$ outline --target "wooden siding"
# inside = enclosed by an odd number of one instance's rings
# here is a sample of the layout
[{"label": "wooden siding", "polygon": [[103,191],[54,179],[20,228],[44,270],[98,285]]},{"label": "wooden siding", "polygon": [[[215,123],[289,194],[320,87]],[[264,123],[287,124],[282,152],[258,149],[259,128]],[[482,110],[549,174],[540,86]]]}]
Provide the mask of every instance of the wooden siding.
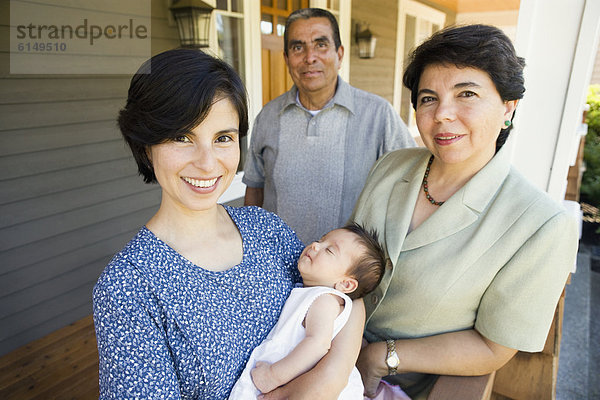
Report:
[{"label": "wooden siding", "polygon": [[[117,111],[124,105],[131,76],[119,75],[10,75],[9,70],[9,0],[0,0],[0,327],[0,356],[91,313],[91,292],[97,278],[112,256],[125,244],[156,210],[161,199],[157,185],[144,185],[116,126]],[[166,3],[162,0],[152,0],[152,54],[179,46],[176,28],[168,26]]]},{"label": "wooden siding", "polygon": [[365,23],[369,24],[369,29],[377,38],[375,57],[370,59],[362,59],[358,57],[358,47],[354,40],[356,27],[352,26],[351,44],[345,44],[346,57],[350,56],[350,84],[358,88],[377,94],[391,102],[393,101],[393,96],[395,64],[396,33],[398,8],[396,0],[363,0],[352,2],[352,21]]}]

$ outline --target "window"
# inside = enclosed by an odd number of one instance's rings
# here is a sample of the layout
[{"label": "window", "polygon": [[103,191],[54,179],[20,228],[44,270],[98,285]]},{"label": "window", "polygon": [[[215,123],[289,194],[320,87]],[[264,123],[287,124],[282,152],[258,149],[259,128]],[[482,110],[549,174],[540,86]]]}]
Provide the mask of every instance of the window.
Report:
[{"label": "window", "polygon": [[[210,38],[216,38],[216,43],[212,42],[211,47],[218,57],[222,59],[232,66],[239,74],[243,82],[246,82],[246,71],[245,52],[243,0],[217,0],[216,8],[214,11],[214,23],[216,34],[214,31]],[[247,151],[247,141],[245,137],[240,142],[240,163],[238,168],[238,172],[242,171]]]},{"label": "window", "polygon": [[[442,12],[420,3],[411,0],[407,0],[399,10],[399,24],[397,46],[397,54],[402,56],[396,58],[397,71],[404,71],[404,63],[410,51],[419,45],[433,33],[441,29],[445,23],[445,14]],[[414,136],[419,136],[414,118],[414,112],[410,100],[410,91],[402,85],[402,72],[395,76],[394,106],[400,113],[401,118],[404,120]]]},{"label": "window", "polygon": [[244,18],[242,0],[218,0],[215,12],[215,18],[217,45],[217,55],[235,68],[245,82],[244,36],[243,31]]}]

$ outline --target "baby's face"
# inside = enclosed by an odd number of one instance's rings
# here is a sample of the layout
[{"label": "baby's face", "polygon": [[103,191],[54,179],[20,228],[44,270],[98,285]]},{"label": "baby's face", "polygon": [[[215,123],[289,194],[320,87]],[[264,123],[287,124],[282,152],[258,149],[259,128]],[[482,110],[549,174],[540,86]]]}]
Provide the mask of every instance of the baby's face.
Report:
[{"label": "baby's face", "polygon": [[311,244],[304,249],[298,261],[298,268],[302,276],[305,286],[325,286],[332,287],[341,280],[348,277],[348,270],[356,258],[362,255],[364,246],[360,245],[355,234],[346,230],[341,229],[337,229],[328,233],[318,241]]}]

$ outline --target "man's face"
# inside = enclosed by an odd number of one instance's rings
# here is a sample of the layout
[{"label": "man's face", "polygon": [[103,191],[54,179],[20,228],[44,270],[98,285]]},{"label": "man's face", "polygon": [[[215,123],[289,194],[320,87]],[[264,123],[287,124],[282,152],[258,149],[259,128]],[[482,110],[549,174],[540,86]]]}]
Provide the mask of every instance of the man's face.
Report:
[{"label": "man's face", "polygon": [[318,18],[300,19],[294,22],[289,26],[287,55],[285,59],[291,76],[301,94],[308,96],[322,92],[335,90],[338,71],[341,65],[343,54],[343,46],[336,50],[331,27],[329,20],[323,16]]}]

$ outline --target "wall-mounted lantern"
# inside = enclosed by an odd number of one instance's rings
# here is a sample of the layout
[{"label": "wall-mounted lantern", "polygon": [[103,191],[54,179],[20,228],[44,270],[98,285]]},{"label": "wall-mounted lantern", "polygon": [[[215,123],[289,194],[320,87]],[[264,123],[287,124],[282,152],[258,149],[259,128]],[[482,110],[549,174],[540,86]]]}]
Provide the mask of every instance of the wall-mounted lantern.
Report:
[{"label": "wall-mounted lantern", "polygon": [[361,31],[357,28],[356,40],[358,44],[360,58],[373,58],[375,53],[376,43],[377,38],[375,37],[367,27]]},{"label": "wall-mounted lantern", "polygon": [[173,5],[170,9],[177,24],[180,39],[181,47],[190,48],[202,48],[209,47],[210,20],[212,11],[215,7],[215,1],[187,0],[174,0]]}]

